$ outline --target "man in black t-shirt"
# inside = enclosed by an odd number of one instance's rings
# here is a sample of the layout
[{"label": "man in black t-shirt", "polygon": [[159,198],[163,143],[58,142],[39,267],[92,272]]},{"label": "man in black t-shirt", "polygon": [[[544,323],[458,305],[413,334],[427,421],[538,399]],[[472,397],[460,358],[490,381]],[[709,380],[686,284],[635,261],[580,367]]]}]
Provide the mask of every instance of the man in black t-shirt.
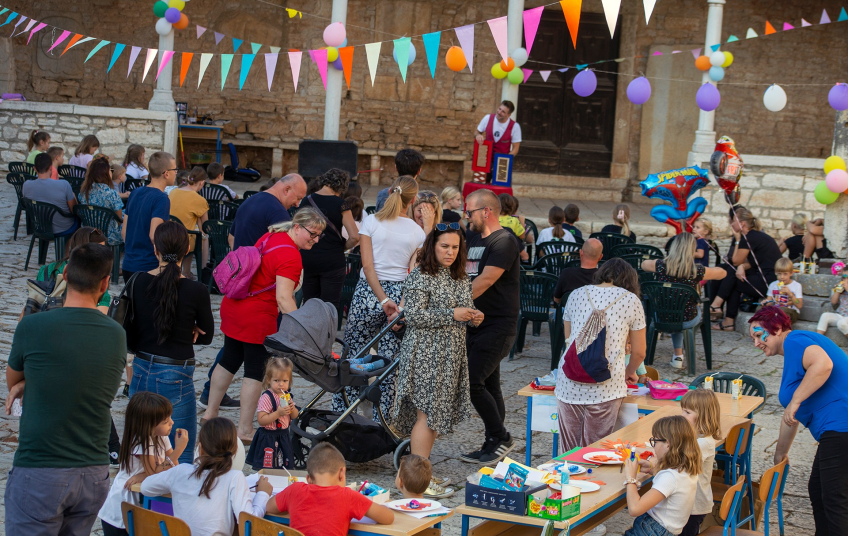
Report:
[{"label": "man in black t-shirt", "polygon": [[490,190],[478,190],[467,196],[465,214],[469,221],[467,274],[473,279],[472,290],[476,308],[485,315],[479,327],[468,327],[466,337],[471,401],[484,423],[486,439],[480,450],[459,456],[465,462],[489,464],[503,459],[515,446],[514,440],[504,427],[505,407],[500,385],[500,362],[509,352],[515,340],[519,307],[519,243],[515,235],[498,223],[500,204],[497,197]]},{"label": "man in black t-shirt", "polygon": [[564,296],[574,290],[583,286],[593,284],[593,278],[598,269],[598,265],[603,253],[603,244],[597,239],[589,239],[584,244],[579,252],[581,263],[579,267],[574,267],[563,270],[559,277],[553,296],[555,302],[559,304]]}]

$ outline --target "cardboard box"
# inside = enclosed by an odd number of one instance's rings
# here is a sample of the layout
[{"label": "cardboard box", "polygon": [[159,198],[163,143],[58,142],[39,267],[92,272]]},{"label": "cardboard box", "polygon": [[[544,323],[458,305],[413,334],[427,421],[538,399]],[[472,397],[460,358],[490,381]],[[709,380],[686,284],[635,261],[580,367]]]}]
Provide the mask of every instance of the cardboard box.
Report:
[{"label": "cardboard box", "polygon": [[531,493],[546,489],[545,484],[534,488],[526,486],[520,491],[509,491],[487,488],[468,482],[466,482],[465,504],[472,507],[495,511],[510,514],[522,516],[526,516],[528,500],[531,496]]},{"label": "cardboard box", "polygon": [[[390,493],[388,489],[382,493],[367,497],[377,504],[384,504],[390,500]],[[346,486],[354,491],[358,491],[363,484],[360,482],[352,482]]]},{"label": "cardboard box", "polygon": [[527,516],[558,521],[562,521],[579,515],[581,498],[580,489],[574,486],[564,485],[562,488],[562,498],[558,499],[551,499],[550,497],[554,492],[547,488],[536,492],[530,495],[528,499],[528,505]]}]

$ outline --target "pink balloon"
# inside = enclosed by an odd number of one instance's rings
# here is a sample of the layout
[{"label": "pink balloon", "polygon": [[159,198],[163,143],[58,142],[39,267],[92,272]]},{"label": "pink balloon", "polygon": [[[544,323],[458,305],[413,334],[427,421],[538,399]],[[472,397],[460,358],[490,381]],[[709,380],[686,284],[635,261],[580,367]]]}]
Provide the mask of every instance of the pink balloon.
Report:
[{"label": "pink balloon", "polygon": [[346,39],[346,31],[344,25],[340,22],[334,22],[326,27],[323,34],[323,39],[327,46],[336,47],[340,47]]},{"label": "pink balloon", "polygon": [[842,193],[848,190],[848,172],[840,169],[835,169],[827,174],[825,181],[827,187],[831,192],[838,193]]}]

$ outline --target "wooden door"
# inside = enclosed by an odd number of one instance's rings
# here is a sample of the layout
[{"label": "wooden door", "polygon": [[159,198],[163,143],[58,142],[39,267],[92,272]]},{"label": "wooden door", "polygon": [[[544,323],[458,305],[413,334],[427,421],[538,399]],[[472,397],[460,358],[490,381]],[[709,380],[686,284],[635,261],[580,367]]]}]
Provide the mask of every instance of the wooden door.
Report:
[{"label": "wooden door", "polygon": [[[561,9],[558,5],[544,11],[532,50],[532,58],[527,67],[536,71],[527,83],[520,86],[517,120],[521,125],[523,141],[515,164],[516,170],[552,174],[609,177],[615,118],[615,104],[618,63],[612,62],[595,65],[598,84],[596,91],[588,97],[580,97],[572,90],[572,81],[578,71],[574,67],[561,74],[555,65],[574,65],[617,57],[619,48],[618,34],[611,40],[603,14],[583,13],[581,17],[576,51],[573,46]],[[546,83],[538,74],[538,70],[553,70]]]}]

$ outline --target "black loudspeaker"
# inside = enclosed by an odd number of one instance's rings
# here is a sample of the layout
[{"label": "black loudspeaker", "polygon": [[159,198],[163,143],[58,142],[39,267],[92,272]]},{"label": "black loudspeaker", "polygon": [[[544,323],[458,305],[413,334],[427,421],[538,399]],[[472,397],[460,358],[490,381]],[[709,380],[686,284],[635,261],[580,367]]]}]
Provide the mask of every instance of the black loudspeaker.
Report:
[{"label": "black loudspeaker", "polygon": [[306,140],[299,143],[298,168],[298,173],[306,179],[319,176],[332,168],[337,168],[346,171],[353,180],[357,175],[357,169],[358,147],[354,142],[344,141]]}]

